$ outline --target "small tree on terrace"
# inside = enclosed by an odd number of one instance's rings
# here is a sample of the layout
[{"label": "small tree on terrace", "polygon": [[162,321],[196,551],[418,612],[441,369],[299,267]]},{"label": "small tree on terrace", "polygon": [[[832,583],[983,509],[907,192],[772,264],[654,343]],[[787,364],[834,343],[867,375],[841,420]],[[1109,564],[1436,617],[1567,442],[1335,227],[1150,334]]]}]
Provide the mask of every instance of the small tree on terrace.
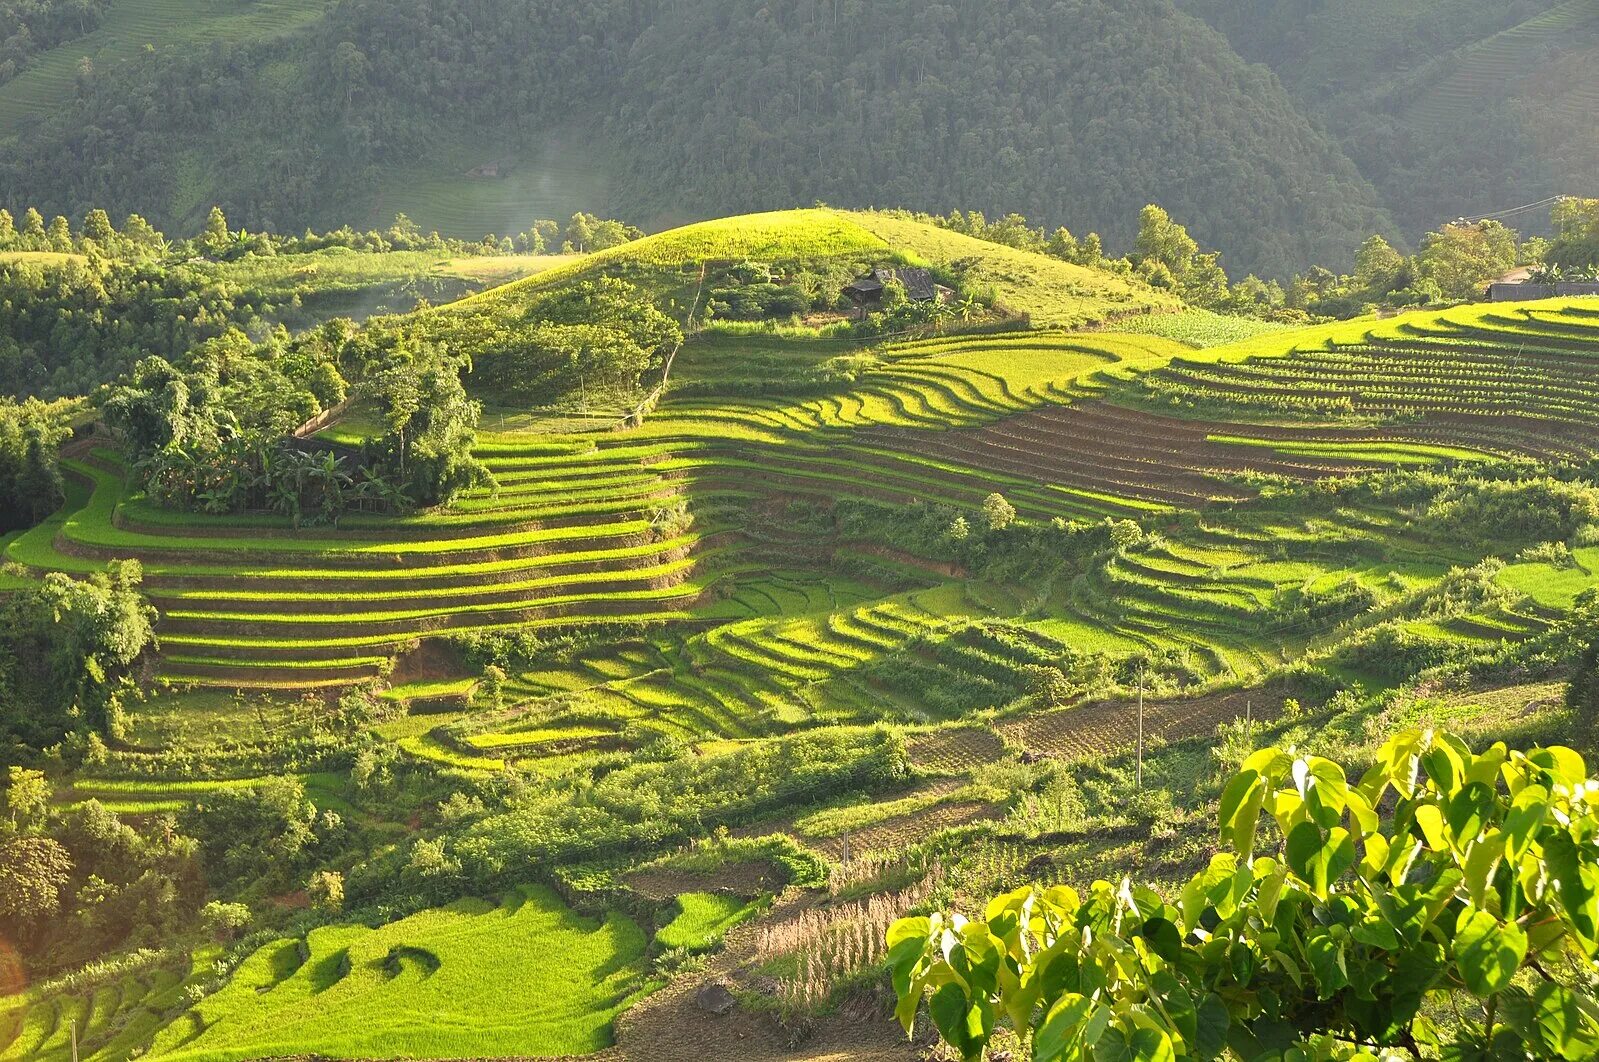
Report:
[{"label": "small tree on terrace", "polygon": [[1001,530],[1007,527],[1015,520],[1017,513],[1014,507],[999,493],[995,492],[988,495],[983,504],[982,509],[985,516],[990,530]]},{"label": "small tree on terrace", "polygon": [[17,831],[25,831],[44,819],[48,807],[51,789],[48,781],[42,772],[11,765],[7,773],[4,794],[4,807],[10,826]]},{"label": "small tree on terrace", "polygon": [[1355,278],[1363,288],[1388,290],[1397,279],[1405,264],[1405,258],[1380,235],[1372,235],[1364,241],[1355,256]]},{"label": "small tree on terrace", "polygon": [[1554,235],[1546,253],[1546,260],[1552,265],[1570,270],[1599,268],[1599,198],[1588,199],[1569,197],[1559,201],[1551,211],[1551,218]]},{"label": "small tree on terrace", "polygon": [[343,907],[345,893],[343,875],[337,871],[319,870],[310,875],[307,885],[307,893],[311,901],[317,908],[330,912],[337,912]]},{"label": "small tree on terrace", "polygon": [[200,239],[201,244],[206,253],[215,254],[225,249],[231,239],[226,216],[220,207],[214,205],[209,212],[205,228]]},{"label": "small tree on terrace", "polygon": [[1469,299],[1475,297],[1483,284],[1513,268],[1518,263],[1517,233],[1496,221],[1485,222],[1448,224],[1425,237],[1416,258],[1416,269],[1421,280],[1433,282],[1444,296],[1451,299]]},{"label": "small tree on terrace", "polygon": [[1579,754],[1562,746],[1513,752],[1500,743],[1477,756],[1450,734],[1412,730],[1392,737],[1357,785],[1331,760],[1274,748],[1253,753],[1222,792],[1219,817],[1223,850],[1170,900],[1129,880],[1095,883],[1085,897],[1068,887],[1022,888],[990,901],[982,921],[940,914],[897,921],[886,938],[899,1018],[909,1030],[924,994],[941,1036],[968,1062],[980,1059],[1001,1017],[1031,1041],[1033,1061],[1252,1059],[1584,1059],[1599,1057],[1599,787]]}]

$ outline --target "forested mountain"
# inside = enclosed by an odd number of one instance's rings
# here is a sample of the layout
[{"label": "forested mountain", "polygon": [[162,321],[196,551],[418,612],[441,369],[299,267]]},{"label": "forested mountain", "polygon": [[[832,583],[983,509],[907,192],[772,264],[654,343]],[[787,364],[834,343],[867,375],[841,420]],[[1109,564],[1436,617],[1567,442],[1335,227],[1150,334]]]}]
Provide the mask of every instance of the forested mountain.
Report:
[{"label": "forested mountain", "polygon": [[[1045,223],[1103,230],[1114,245],[1130,241],[1140,206],[1157,199],[1227,254],[1234,267],[1278,273],[1350,253],[1362,235],[1388,226],[1372,190],[1326,136],[1311,128],[1271,76],[1242,64],[1221,36],[1162,0],[1018,0],[998,19],[991,4],[813,0],[781,5],[703,0],[614,0],[577,7],[534,0],[494,4],[345,0],[311,34],[145,55],[81,76],[76,101],[20,131],[4,153],[5,185],[44,210],[77,213],[85,203],[140,211],[177,228],[217,201],[245,225],[332,224],[402,207],[424,225],[450,229],[454,194],[418,202],[413,160],[424,159],[476,196],[552,165],[611,212],[644,221],[812,201],[1025,212]],[[489,194],[464,231],[507,230],[526,221]],[[511,177],[466,179],[463,170],[511,171]]]},{"label": "forested mountain", "polygon": [[[908,0],[602,0],[577,6],[545,0],[345,0],[327,9],[298,0],[236,16],[216,12],[213,0],[111,0],[106,29],[38,53],[0,88],[0,186],[12,202],[76,216],[91,205],[142,213],[168,229],[196,228],[213,201],[247,227],[374,225],[400,211],[454,236],[521,230],[531,217],[597,210],[646,225],[821,199],[837,205],[1023,212],[1043,225],[1104,232],[1113,251],[1126,248],[1143,204],[1156,200],[1224,254],[1231,271],[1283,275],[1316,262],[1344,269],[1360,238],[1379,230],[1403,245],[1437,222],[1562,192],[1587,193],[1599,146],[1581,123],[1591,109],[1581,69],[1599,38],[1599,6],[1587,0],[1320,3],[1315,0],[1024,0],[913,3]],[[175,27],[186,4],[208,21],[199,46]]]},{"label": "forested mountain", "polygon": [[1594,106],[1599,97],[1592,73],[1599,65],[1599,4],[1589,0],[1512,0],[1508,3],[1456,0],[1180,0],[1178,5],[1222,30],[1245,60],[1269,66],[1306,112],[1333,132],[1409,233],[1451,216],[1481,214],[1557,194],[1593,194],[1599,186],[1599,138],[1593,134]]}]

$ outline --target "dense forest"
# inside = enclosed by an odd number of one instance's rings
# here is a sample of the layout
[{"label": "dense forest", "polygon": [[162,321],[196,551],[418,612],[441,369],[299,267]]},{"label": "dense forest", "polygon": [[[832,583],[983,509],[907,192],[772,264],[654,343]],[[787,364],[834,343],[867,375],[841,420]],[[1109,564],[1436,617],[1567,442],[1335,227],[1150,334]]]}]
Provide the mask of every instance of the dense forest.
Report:
[{"label": "dense forest", "polygon": [[1243,269],[1278,275],[1351,252],[1364,234],[1392,227],[1369,185],[1331,142],[1302,118],[1274,78],[1239,61],[1222,37],[1162,0],[1052,4],[1028,0],[1001,23],[982,5],[811,1],[778,9],[765,4],[612,0],[575,9],[529,0],[490,7],[452,3],[410,7],[356,0],[334,8],[325,27],[308,38],[148,56],[86,77],[78,99],[21,136],[0,157],[5,183],[47,208],[73,213],[90,204],[147,212],[159,225],[183,222],[193,157],[220,175],[214,198],[251,228],[350,221],[386,168],[427,156],[450,131],[470,127],[510,147],[567,132],[590,148],[627,144],[614,160],[607,212],[636,219],[779,206],[822,199],[839,204],[1020,211],[1047,223],[1085,229],[1103,224],[1112,245],[1130,244],[1137,209],[1159,200]]},{"label": "dense forest", "polygon": [[[814,0],[788,5],[700,0],[605,0],[576,9],[534,0],[487,6],[457,0],[420,6],[349,0],[303,36],[219,40],[207,49],[163,49],[79,70],[74,98],[0,134],[0,182],[48,210],[75,215],[92,204],[145,213],[161,226],[195,225],[212,199],[250,227],[332,226],[372,219],[396,170],[420,164],[459,180],[476,161],[552,155],[605,179],[547,176],[585,206],[649,223],[822,199],[840,205],[1022,212],[1049,226],[1100,227],[1113,250],[1131,243],[1135,210],[1149,200],[1164,204],[1240,269],[1280,280],[1314,262],[1346,257],[1372,231],[1405,248],[1440,218],[1477,214],[1559,193],[1592,194],[1593,138],[1580,136],[1583,61],[1599,44],[1599,25],[1580,3],[1322,5],[1295,0],[1225,4],[1209,0],[1022,0],[996,21],[985,5]],[[498,231],[528,220],[469,204]]]}]

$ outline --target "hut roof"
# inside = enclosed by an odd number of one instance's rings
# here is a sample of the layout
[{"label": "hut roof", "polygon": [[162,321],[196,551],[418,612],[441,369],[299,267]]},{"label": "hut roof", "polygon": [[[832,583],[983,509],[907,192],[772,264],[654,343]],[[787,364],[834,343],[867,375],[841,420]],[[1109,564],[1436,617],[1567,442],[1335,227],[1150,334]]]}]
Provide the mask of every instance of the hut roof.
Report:
[{"label": "hut roof", "polygon": [[903,286],[909,299],[916,302],[930,301],[937,298],[937,287],[929,270],[917,267],[900,267],[896,268],[875,268],[864,276],[857,279],[844,288],[845,293],[858,297],[874,297],[880,295],[884,287],[889,281],[896,280]]}]

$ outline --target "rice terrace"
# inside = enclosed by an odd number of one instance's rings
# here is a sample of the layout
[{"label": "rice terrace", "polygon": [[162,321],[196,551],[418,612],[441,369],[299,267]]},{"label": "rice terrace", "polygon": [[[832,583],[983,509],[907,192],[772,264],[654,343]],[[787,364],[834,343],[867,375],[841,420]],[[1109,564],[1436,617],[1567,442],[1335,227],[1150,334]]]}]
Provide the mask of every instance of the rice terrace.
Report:
[{"label": "rice terrace", "polygon": [[[423,153],[373,179],[385,203],[435,200],[427,217],[337,221],[228,185],[231,154],[208,140],[140,215],[77,200],[80,221],[12,201],[0,218],[0,1060],[485,1059],[785,1060],[1590,1059],[1599,1057],[1599,263],[1599,198],[1557,194],[1493,215],[1407,230],[1382,213],[1340,260],[1232,277],[1206,238],[1158,205],[1103,222],[1110,239],[1013,214],[817,205],[718,216],[687,201],[642,227],[575,207],[642,191],[604,142],[641,115],[625,108],[575,139],[576,112],[487,161],[461,146],[450,178]],[[95,99],[98,62],[145,89],[230,56],[241,72],[197,116],[256,79],[304,73],[281,43],[324,24],[353,34],[333,71],[352,115],[390,61],[363,5],[110,2],[65,25],[54,6],[1,3],[0,96],[0,172],[26,176],[47,155],[53,109],[76,69],[79,104]],[[1459,43],[1452,66],[1415,73],[1414,109],[1445,119],[1555,27],[1585,48],[1582,5],[1548,3]],[[517,216],[508,234],[466,238],[491,203],[510,213],[558,203],[565,222]],[[839,29],[837,7],[771,15],[772,34]],[[1215,12],[1204,47],[1267,48]],[[467,68],[443,38],[419,78]],[[210,57],[143,48],[146,37],[213,49]],[[656,70],[659,26],[627,54]],[[1285,72],[1259,92],[1299,91]]]}]

